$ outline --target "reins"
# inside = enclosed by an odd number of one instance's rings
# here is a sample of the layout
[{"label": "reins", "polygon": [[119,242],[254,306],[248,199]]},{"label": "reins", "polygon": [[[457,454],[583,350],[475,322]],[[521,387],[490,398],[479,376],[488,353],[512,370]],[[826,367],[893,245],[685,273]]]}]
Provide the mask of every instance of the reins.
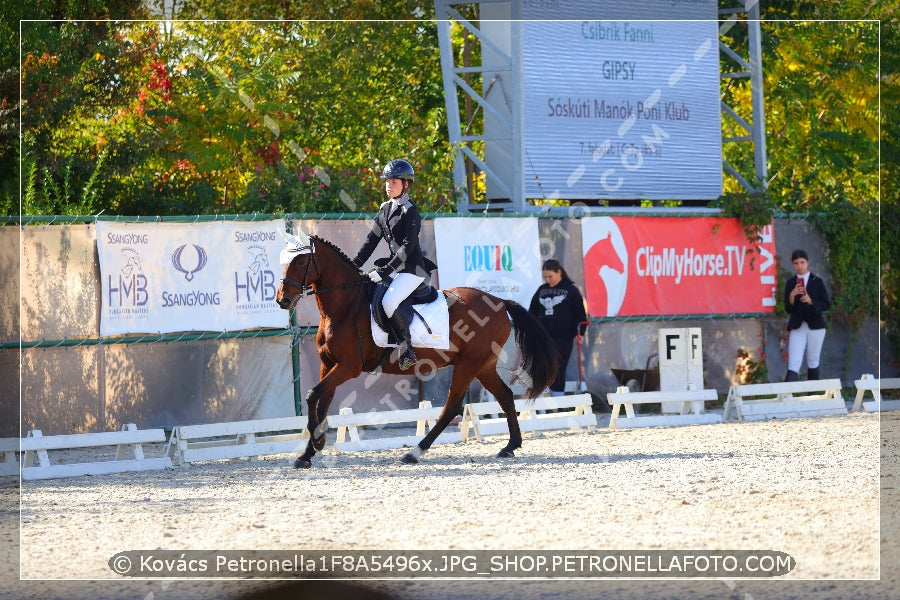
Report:
[{"label": "reins", "polygon": [[362,285],[366,280],[366,278],[361,278],[360,280],[343,284],[336,286],[317,290],[313,290],[311,287],[306,293],[308,295],[318,295],[327,292],[337,290],[344,289],[355,286]]},{"label": "reins", "polygon": [[315,290],[308,284],[304,285],[289,278],[282,278],[282,283],[295,287],[301,290],[304,297],[309,296],[320,295],[326,292],[349,288],[355,286],[362,285],[366,280],[365,278],[361,278],[360,280],[322,289]]}]

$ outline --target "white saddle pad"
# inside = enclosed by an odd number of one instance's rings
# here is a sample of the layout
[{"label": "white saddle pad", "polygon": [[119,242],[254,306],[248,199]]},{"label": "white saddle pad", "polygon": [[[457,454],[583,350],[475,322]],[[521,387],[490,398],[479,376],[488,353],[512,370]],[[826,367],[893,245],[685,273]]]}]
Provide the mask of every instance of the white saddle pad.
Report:
[{"label": "white saddle pad", "polygon": [[[413,347],[448,350],[450,346],[449,341],[449,315],[448,306],[444,295],[439,289],[437,299],[431,303],[414,305],[415,310],[420,314],[431,330],[430,333],[418,316],[414,316],[410,329],[410,333]],[[370,306],[370,316],[373,338],[376,345],[383,348],[397,346],[388,342],[388,334],[378,326],[372,316]]]}]

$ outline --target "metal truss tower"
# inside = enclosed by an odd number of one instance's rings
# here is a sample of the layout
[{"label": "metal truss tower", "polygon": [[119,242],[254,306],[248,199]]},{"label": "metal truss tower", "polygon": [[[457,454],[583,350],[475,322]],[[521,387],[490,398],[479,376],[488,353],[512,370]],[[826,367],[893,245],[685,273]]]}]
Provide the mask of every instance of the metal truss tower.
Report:
[{"label": "metal truss tower", "polygon": [[[737,0],[738,7],[720,7],[719,45],[721,56],[728,60],[720,60],[720,78],[725,79],[749,79],[751,91],[751,118],[750,122],[740,116],[736,108],[722,101],[723,129],[723,147],[727,144],[751,144],[753,157],[753,174],[748,178],[723,158],[723,169],[730,175],[739,181],[743,188],[752,193],[764,191],[768,184],[762,63],[760,15],[758,0]],[[748,57],[742,56],[725,42],[734,26],[743,19],[747,25]],[[726,72],[724,68],[726,64],[737,65],[739,70]]]}]

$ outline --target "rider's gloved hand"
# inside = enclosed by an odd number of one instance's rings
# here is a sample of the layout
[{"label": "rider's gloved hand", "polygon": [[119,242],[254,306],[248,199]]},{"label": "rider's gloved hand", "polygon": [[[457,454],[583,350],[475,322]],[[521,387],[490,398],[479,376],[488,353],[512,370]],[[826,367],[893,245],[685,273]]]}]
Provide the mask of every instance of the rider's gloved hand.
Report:
[{"label": "rider's gloved hand", "polygon": [[382,277],[381,276],[378,272],[378,270],[373,270],[368,273],[368,278],[369,276],[370,280],[376,283],[382,281]]}]

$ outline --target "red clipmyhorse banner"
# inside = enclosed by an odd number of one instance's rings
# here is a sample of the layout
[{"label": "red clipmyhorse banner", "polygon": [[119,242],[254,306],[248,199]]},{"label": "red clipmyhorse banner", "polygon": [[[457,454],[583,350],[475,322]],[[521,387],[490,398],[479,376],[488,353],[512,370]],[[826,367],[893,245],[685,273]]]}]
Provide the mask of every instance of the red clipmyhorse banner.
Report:
[{"label": "red clipmyhorse banner", "polygon": [[585,288],[589,314],[594,317],[700,314],[761,313],[774,311],[776,288],[776,270],[773,225],[766,226],[761,233],[762,241],[758,244],[749,243],[738,219],[701,217],[591,217],[582,220],[582,238],[584,253]]}]

